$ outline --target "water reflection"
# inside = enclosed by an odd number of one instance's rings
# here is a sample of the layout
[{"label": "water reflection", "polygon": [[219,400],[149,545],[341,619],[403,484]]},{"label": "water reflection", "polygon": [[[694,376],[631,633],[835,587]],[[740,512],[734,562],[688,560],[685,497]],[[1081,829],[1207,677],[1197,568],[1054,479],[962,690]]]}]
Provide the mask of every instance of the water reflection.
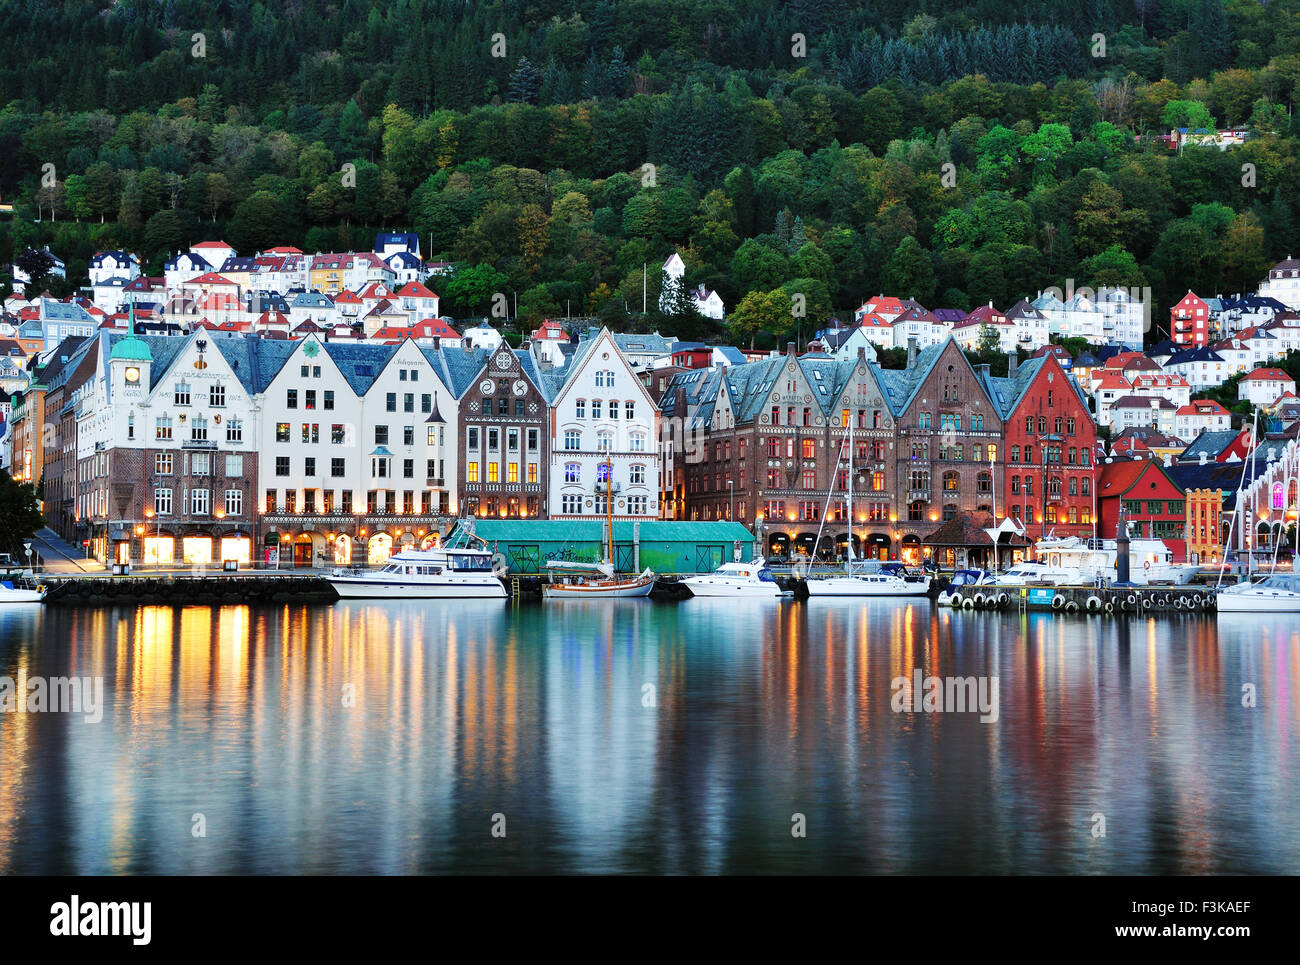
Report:
[{"label": "water reflection", "polygon": [[[676,606],[627,601],[510,608],[494,602],[99,609],[8,607],[0,612],[0,675],[103,675],[107,707],[101,724],[53,714],[0,713],[0,873],[244,873],[514,871],[750,872],[754,871],[1143,873],[1294,872],[1300,867],[1300,805],[1295,801],[1300,629],[1270,615],[1123,621],[938,610],[923,601],[691,602]],[[997,677],[1000,718],[986,725],[973,713],[896,713],[893,682],[920,667],[925,676]],[[1254,686],[1256,707],[1242,706],[1246,685]],[[800,814],[808,836],[791,836]]]}]

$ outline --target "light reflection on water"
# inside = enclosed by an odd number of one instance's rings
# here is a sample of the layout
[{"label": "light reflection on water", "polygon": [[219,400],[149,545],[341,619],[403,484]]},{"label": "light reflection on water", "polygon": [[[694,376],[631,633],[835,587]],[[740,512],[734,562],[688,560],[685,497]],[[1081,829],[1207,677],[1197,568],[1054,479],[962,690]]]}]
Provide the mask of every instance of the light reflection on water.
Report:
[{"label": "light reflection on water", "polygon": [[[1300,630],[1281,616],[1187,617],[1128,621],[940,611],[924,601],[690,602],[677,605],[624,601],[510,608],[496,601],[355,603],[317,606],[76,609],[11,606],[0,609],[0,676],[104,676],[107,707],[99,725],[68,715],[0,713],[0,873],[800,872],[1295,873],[1300,870],[1296,687],[1300,679]],[[997,676],[1000,719],[984,725],[975,714],[895,713],[892,682],[917,667],[928,676]],[[1242,707],[1243,684],[1257,688],[1258,707]],[[794,814],[805,816],[807,837],[791,836]],[[492,837],[497,814],[504,816],[506,836]],[[1091,834],[1100,813],[1106,837]],[[207,837],[192,835],[201,814]]]}]

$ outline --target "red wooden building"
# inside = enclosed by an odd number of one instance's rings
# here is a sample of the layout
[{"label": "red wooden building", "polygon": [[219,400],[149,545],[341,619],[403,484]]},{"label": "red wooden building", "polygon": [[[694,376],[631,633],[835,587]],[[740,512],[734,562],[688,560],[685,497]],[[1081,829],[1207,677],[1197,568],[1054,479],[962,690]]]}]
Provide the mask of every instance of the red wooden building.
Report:
[{"label": "red wooden building", "polygon": [[1104,464],[1099,473],[1098,500],[1101,538],[1116,538],[1119,512],[1122,508],[1130,525],[1130,536],[1183,541],[1185,534],[1187,512],[1184,492],[1166,472],[1158,459],[1118,460]]},{"label": "red wooden building", "polygon": [[1055,356],[1050,355],[1025,363],[1014,376],[1017,394],[1005,424],[1004,468],[1000,514],[1021,520],[1029,534],[1092,537],[1096,472],[1096,426],[1075,381],[1066,373]]}]

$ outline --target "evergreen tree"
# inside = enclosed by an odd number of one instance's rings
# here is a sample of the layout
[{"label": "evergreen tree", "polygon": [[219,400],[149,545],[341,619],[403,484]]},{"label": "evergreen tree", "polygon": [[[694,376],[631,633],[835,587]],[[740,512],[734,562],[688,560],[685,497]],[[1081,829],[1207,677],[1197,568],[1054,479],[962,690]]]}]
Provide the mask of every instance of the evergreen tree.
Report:
[{"label": "evergreen tree", "polygon": [[521,56],[514,71],[510,75],[508,90],[508,100],[513,103],[523,103],[534,104],[538,102],[541,80],[540,74],[526,57]]},{"label": "evergreen tree", "polygon": [[627,86],[631,71],[630,67],[626,61],[622,46],[615,46],[612,53],[610,62],[607,72],[608,89],[610,94],[615,97],[622,97],[626,92]]},{"label": "evergreen tree", "polygon": [[606,96],[608,91],[608,79],[606,71],[593,50],[587,60],[583,72],[581,86],[581,94],[583,99],[600,99]]}]

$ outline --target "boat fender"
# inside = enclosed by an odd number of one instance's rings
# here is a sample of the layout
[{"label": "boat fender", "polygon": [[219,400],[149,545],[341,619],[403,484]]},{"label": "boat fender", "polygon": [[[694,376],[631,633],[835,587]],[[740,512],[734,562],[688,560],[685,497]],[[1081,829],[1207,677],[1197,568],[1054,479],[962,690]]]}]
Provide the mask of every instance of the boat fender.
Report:
[{"label": "boat fender", "polygon": [[975,593],[972,598],[974,608],[984,608],[986,601],[984,595],[981,593]]},{"label": "boat fender", "polygon": [[1064,596],[1060,594],[1056,594],[1052,600],[1052,608],[1055,610],[1060,610],[1064,606],[1066,601]]},{"label": "boat fender", "polygon": [[1105,612],[1109,614],[1114,612],[1114,602],[1107,601],[1104,606]]},{"label": "boat fender", "polygon": [[1071,600],[1066,603],[1065,607],[1066,613],[1075,613],[1079,611],[1079,606],[1075,600]]},{"label": "boat fender", "polygon": [[1003,592],[998,595],[997,602],[999,607],[1004,607],[1008,605],[1010,598],[1008,594]]},{"label": "boat fender", "polygon": [[1186,606],[1186,602],[1183,596],[1175,597],[1173,602],[1176,609],[1182,609]]},{"label": "boat fender", "polygon": [[1130,592],[1124,600],[1126,607],[1130,609],[1136,606],[1137,602],[1137,598],[1135,594],[1131,593]]},{"label": "boat fender", "polygon": [[1086,607],[1089,612],[1096,612],[1102,609],[1102,601],[1097,595],[1090,595],[1086,601]]},{"label": "boat fender", "polygon": [[1149,597],[1144,597],[1142,600],[1142,609],[1149,609],[1152,605],[1152,599]]},{"label": "boat fender", "polygon": [[967,597],[963,597],[961,605],[963,609],[973,609],[974,604],[971,598]]}]

